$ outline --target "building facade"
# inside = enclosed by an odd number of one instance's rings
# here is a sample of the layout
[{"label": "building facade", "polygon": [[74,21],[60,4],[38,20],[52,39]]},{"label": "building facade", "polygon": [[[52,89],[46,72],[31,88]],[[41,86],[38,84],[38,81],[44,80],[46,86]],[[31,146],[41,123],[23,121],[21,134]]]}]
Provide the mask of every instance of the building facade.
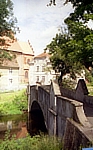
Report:
[{"label": "building facade", "polygon": [[36,85],[38,83],[42,85],[49,85],[51,83],[51,79],[55,78],[56,76],[55,77],[55,72],[52,68],[50,61],[50,55],[48,53],[44,52],[45,53],[42,53],[38,55],[35,57],[34,58],[29,64],[30,64],[29,77],[30,81],[29,79],[29,84],[32,85]]},{"label": "building facade", "polygon": [[5,48],[2,50],[9,52],[10,54],[11,52],[13,56],[16,56],[14,57],[13,57],[12,61],[6,60],[5,59],[1,65],[0,63],[0,76],[1,74],[0,81],[0,89],[1,91],[6,90],[10,90],[19,89],[23,86],[27,84],[28,84],[29,80],[29,62],[33,59],[34,55],[34,52],[32,47],[29,42],[30,41],[26,42],[21,42],[16,40],[16,41],[10,44],[5,50]]},{"label": "building facade", "polygon": [[18,64],[14,59],[11,63],[11,61],[4,61],[2,66],[0,66],[0,76],[1,74],[0,79],[0,91],[4,91],[9,90],[18,89],[19,85],[19,68]]}]

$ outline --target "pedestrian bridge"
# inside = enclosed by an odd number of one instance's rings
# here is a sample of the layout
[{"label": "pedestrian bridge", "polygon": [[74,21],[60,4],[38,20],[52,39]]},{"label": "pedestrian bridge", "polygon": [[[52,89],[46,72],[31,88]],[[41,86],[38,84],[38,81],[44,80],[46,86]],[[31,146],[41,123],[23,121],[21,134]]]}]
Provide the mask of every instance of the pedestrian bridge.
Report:
[{"label": "pedestrian bridge", "polygon": [[64,149],[69,150],[77,150],[81,144],[85,147],[89,142],[93,141],[93,98],[92,96],[88,96],[88,91],[85,83],[83,79],[82,79],[78,81],[77,87],[74,91],[68,90],[70,89],[65,89],[57,84],[58,83],[53,81],[52,80],[51,85],[41,86],[34,85],[32,86],[28,86],[27,90],[28,96],[28,110],[29,112],[38,110],[41,111],[45,122],[46,127],[48,131],[49,135],[55,135],[64,140]]}]

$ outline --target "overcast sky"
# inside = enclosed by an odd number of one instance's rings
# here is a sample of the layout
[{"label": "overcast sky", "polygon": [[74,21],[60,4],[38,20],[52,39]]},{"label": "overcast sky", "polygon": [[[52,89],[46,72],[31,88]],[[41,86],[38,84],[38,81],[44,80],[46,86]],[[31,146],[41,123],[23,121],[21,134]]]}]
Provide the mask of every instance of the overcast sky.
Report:
[{"label": "overcast sky", "polygon": [[12,0],[12,1],[14,5],[14,17],[15,15],[18,21],[18,23],[17,24],[20,29],[20,33],[19,33],[15,36],[21,41],[27,41],[29,40],[32,46],[35,53],[35,55],[39,54],[43,51],[46,46],[46,45],[50,43],[53,37],[55,37],[56,33],[58,32],[58,28],[64,24],[64,18],[66,18],[69,14],[73,10],[70,4],[68,4],[64,6],[62,3],[63,0],[56,0],[57,5],[55,6],[47,7],[47,5],[49,2],[49,0]]}]

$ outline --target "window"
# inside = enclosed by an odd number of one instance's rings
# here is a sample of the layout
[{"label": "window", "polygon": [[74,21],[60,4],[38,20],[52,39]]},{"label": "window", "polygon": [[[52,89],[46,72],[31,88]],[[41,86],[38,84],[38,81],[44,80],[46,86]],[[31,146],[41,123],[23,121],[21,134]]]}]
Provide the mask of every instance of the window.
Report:
[{"label": "window", "polygon": [[39,72],[39,66],[37,66],[37,72]]},{"label": "window", "polygon": [[37,76],[36,82],[39,82],[39,76]]},{"label": "window", "polygon": [[12,69],[10,67],[9,72],[10,73],[12,73]]},{"label": "window", "polygon": [[28,71],[25,71],[25,78],[28,79]]},{"label": "window", "polygon": [[12,79],[9,79],[9,82],[12,83]]},{"label": "window", "polygon": [[27,59],[27,63],[29,64],[30,60],[31,59]]},{"label": "window", "polygon": [[45,70],[45,67],[43,65],[42,67],[42,72],[46,71]]},{"label": "window", "polygon": [[42,76],[42,81],[44,84],[45,80],[45,76]]}]

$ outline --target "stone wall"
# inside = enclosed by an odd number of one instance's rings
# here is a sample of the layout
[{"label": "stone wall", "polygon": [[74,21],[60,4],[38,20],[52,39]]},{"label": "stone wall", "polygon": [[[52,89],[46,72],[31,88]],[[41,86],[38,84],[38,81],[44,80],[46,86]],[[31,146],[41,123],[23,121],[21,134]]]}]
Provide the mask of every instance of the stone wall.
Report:
[{"label": "stone wall", "polygon": [[84,130],[84,128],[82,126],[71,119],[67,119],[66,122],[65,131],[63,140],[64,146],[64,150],[79,150],[81,146],[82,147],[87,147],[91,145],[89,138],[89,136],[88,138],[85,131],[90,129],[88,128]]},{"label": "stone wall", "polygon": [[65,89],[67,88],[60,87],[61,95],[65,97],[67,97],[71,99],[75,99],[76,95],[75,97],[76,93],[75,95],[76,91],[75,90]]},{"label": "stone wall", "polygon": [[[64,150],[78,150],[80,146],[81,145],[85,147],[88,144],[92,141],[93,141],[93,131],[92,127],[88,121],[85,115],[83,108],[83,103],[81,102],[85,102],[85,96],[87,101],[88,94],[87,96],[88,92],[87,89],[85,85],[83,81],[80,81],[78,84],[78,86],[75,91],[71,91],[66,89],[63,90],[65,91],[61,91],[61,96],[59,91],[58,93],[58,86],[53,83],[50,85],[52,86],[51,88],[50,95],[51,95],[55,98],[54,99],[56,98],[56,109],[53,109],[55,108],[50,106],[51,108],[51,117],[49,118],[52,118],[51,123],[52,126],[49,127],[51,131],[51,134],[54,134],[54,130],[56,131],[56,135],[61,138],[64,139]],[[90,102],[93,100],[89,97],[91,99]],[[50,101],[51,101],[51,97],[50,97]],[[55,116],[54,118],[54,115],[55,113]],[[56,121],[55,120],[55,118],[56,117]],[[56,124],[55,126],[55,122],[56,122]],[[54,128],[53,126],[54,123]],[[85,88],[83,87],[85,86]],[[56,94],[57,93],[59,94]],[[52,101],[53,103],[53,100]]]},{"label": "stone wall", "polygon": [[32,111],[31,110],[31,108],[33,101],[34,101],[38,99],[38,93],[37,86],[35,85],[31,86],[29,85],[28,84],[27,89],[28,103],[28,112]]},{"label": "stone wall", "polygon": [[93,105],[93,96],[90,96],[88,95],[89,93],[84,80],[82,79],[80,80],[79,81],[75,90],[65,89],[67,88],[60,87],[61,95],[65,97],[69,97],[68,98],[76,100],[80,102],[87,103]]},{"label": "stone wall", "polygon": [[45,123],[48,130],[49,126],[49,112],[48,112],[50,100],[50,96],[49,89],[51,87],[48,86],[44,87],[46,86],[41,87],[40,85],[38,88],[38,102],[42,110],[45,121]]},{"label": "stone wall", "polygon": [[[88,92],[86,87],[83,80],[78,83],[78,86],[75,91],[66,90],[65,88],[63,91],[61,87],[61,92],[57,83],[53,82],[52,81],[50,87],[44,86],[39,86],[38,89],[38,95],[34,87],[31,88],[32,91],[31,92],[32,96],[30,96],[30,101],[32,98],[32,101],[37,98],[37,101],[40,106],[43,113],[46,125],[47,128],[50,135],[56,135],[62,139],[64,140],[64,150],[78,150],[80,146],[80,145],[87,146],[88,143],[92,141],[93,141],[93,129],[89,122],[88,121],[84,113],[83,107],[83,103],[87,102],[88,103],[92,104],[93,103],[92,100],[93,97],[88,96]],[[33,94],[37,94],[38,97],[34,96]]]}]

